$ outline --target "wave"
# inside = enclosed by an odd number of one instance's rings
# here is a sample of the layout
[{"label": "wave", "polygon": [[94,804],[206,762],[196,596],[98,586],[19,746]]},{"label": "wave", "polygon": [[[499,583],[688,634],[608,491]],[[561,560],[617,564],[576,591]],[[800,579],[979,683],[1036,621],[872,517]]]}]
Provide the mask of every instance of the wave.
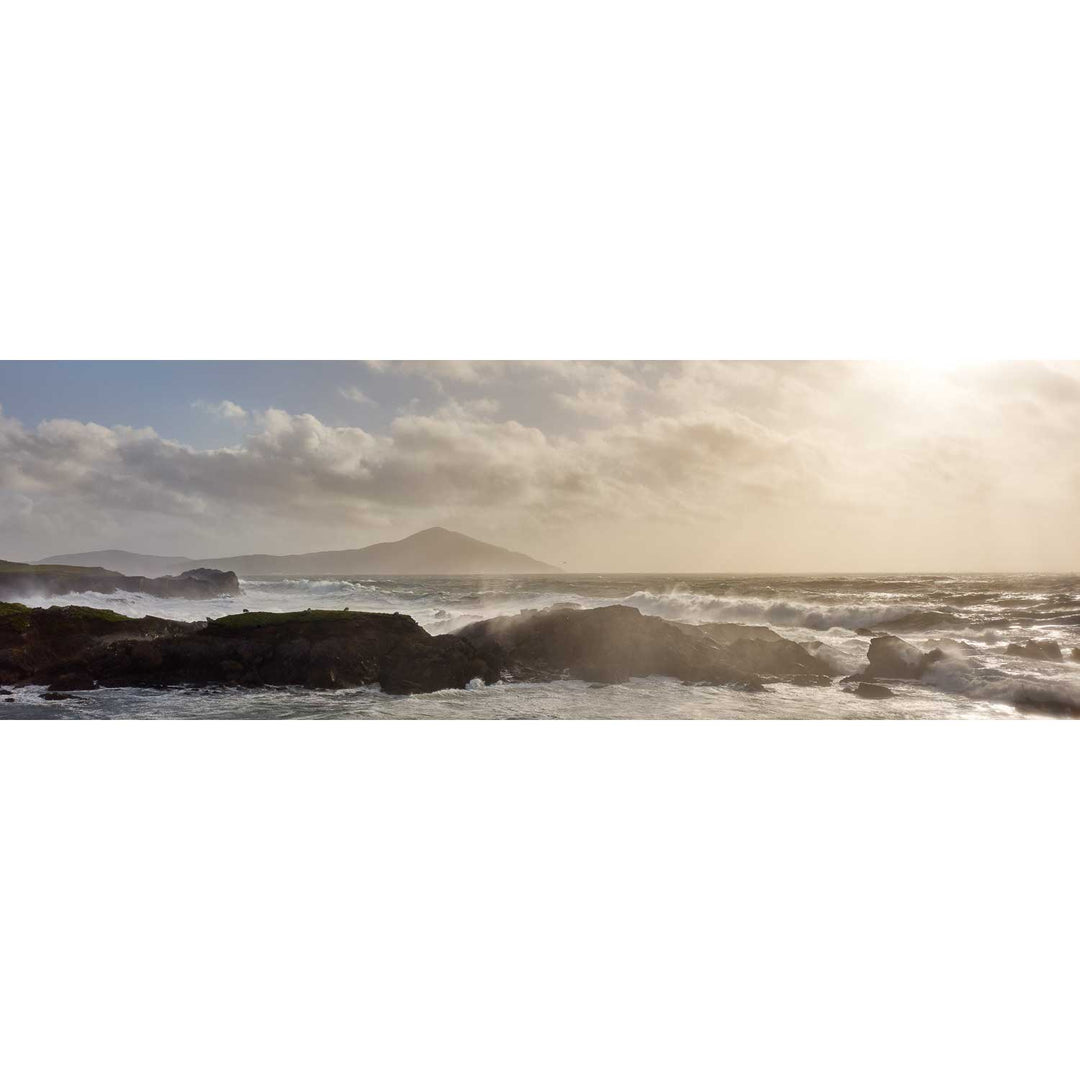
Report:
[{"label": "wave", "polygon": [[1021,673],[985,666],[973,659],[946,659],[930,666],[922,678],[923,683],[948,693],[961,695],[971,699],[1008,704],[1021,709],[1066,716],[1080,716],[1080,679],[1057,666],[1053,678],[1034,672]]},{"label": "wave", "polygon": [[755,623],[822,630],[836,627],[851,630],[866,628],[892,620],[921,613],[921,609],[911,605],[877,604],[857,604],[823,605],[794,600],[763,601],[750,598],[727,598],[687,592],[659,592],[637,591],[621,601],[644,612],[678,621],[699,623],[708,621]]}]

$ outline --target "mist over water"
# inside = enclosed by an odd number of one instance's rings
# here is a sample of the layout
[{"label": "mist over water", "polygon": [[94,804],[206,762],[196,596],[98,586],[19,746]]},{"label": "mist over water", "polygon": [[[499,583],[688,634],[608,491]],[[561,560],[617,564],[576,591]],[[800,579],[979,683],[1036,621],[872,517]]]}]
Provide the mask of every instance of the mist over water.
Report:
[{"label": "mist over water", "polygon": [[[322,608],[406,613],[432,634],[451,632],[479,619],[565,602],[590,607],[621,603],[667,619],[693,623],[726,622],[767,625],[829,659],[841,672],[854,673],[864,666],[869,638],[857,631],[890,623],[890,631],[924,650],[943,646],[948,658],[931,667],[922,682],[892,684],[896,696],[879,702],[855,698],[838,686],[811,688],[772,683],[764,694],[748,694],[725,688],[684,686],[674,679],[650,678],[596,689],[571,680],[542,684],[510,684],[397,698],[372,690],[321,692],[294,690],[104,690],[80,694],[78,701],[42,702],[31,689],[18,690],[14,705],[0,706],[0,716],[240,718],[646,718],[650,717],[735,718],[921,718],[1017,716],[1016,702],[1080,706],[1080,664],[1070,660],[1072,647],[1080,646],[1080,575],[834,575],[828,576],[596,575],[425,577],[257,578],[242,580],[243,596],[207,600],[165,599],[130,593],[85,594],[24,600],[42,605],[76,604],[191,621],[249,610],[282,611]],[[1008,645],[1034,639],[1057,642],[1065,658],[1060,662],[1007,655]]]}]

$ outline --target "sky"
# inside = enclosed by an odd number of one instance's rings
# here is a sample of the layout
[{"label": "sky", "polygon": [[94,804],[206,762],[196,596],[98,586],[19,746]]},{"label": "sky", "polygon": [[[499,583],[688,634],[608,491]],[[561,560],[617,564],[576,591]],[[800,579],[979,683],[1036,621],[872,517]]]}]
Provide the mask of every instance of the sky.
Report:
[{"label": "sky", "polygon": [[231,362],[0,362],[0,557],[26,560],[102,548],[191,557],[356,548],[439,524],[578,572],[673,572],[1080,571],[1080,363],[912,364],[857,362]]}]

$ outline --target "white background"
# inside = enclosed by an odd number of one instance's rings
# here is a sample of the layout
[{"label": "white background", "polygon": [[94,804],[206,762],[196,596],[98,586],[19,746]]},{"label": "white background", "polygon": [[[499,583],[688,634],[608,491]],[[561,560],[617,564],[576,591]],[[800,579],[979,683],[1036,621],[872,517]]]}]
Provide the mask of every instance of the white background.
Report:
[{"label": "white background", "polygon": [[[7,3],[0,6],[0,355],[11,357],[853,357],[924,363],[963,358],[1076,358],[1080,236],[1073,5],[1040,3],[238,3]],[[11,1078],[282,1077],[1075,1077],[1078,1061],[1077,725],[1020,721],[1011,724],[131,725],[3,724],[0,737],[0,1072]]]}]

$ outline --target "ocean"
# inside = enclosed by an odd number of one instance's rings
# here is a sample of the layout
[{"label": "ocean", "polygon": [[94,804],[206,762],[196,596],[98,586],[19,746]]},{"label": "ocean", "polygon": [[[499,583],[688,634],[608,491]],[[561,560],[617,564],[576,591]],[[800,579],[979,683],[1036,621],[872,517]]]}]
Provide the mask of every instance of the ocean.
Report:
[{"label": "ocean", "polygon": [[[1080,665],[1070,655],[1080,643],[1080,575],[683,575],[569,574],[546,576],[243,578],[243,596],[208,600],[162,599],[135,593],[87,594],[22,599],[41,606],[74,604],[191,621],[240,612],[333,608],[409,614],[430,633],[446,633],[483,618],[566,602],[588,607],[625,603],[647,614],[690,623],[725,622],[765,625],[829,658],[842,673],[856,673],[864,665],[869,638],[858,631],[894,620],[905,620],[893,632],[926,651],[945,638],[960,643],[919,682],[895,682],[891,699],[867,700],[853,696],[837,681],[827,687],[799,687],[775,682],[760,694],[719,687],[687,686],[672,678],[636,678],[624,684],[598,687],[571,680],[528,684],[511,682],[404,697],[386,696],[376,689],[317,691],[285,689],[107,689],[85,692],[63,702],[42,701],[39,688],[21,688],[0,711],[0,718],[93,719],[618,719],[661,718],[720,719],[923,719],[1036,717],[1029,704],[1038,701],[1051,713],[1080,707]],[[1034,639],[1058,643],[1062,661],[1009,655],[1008,645]]]}]

